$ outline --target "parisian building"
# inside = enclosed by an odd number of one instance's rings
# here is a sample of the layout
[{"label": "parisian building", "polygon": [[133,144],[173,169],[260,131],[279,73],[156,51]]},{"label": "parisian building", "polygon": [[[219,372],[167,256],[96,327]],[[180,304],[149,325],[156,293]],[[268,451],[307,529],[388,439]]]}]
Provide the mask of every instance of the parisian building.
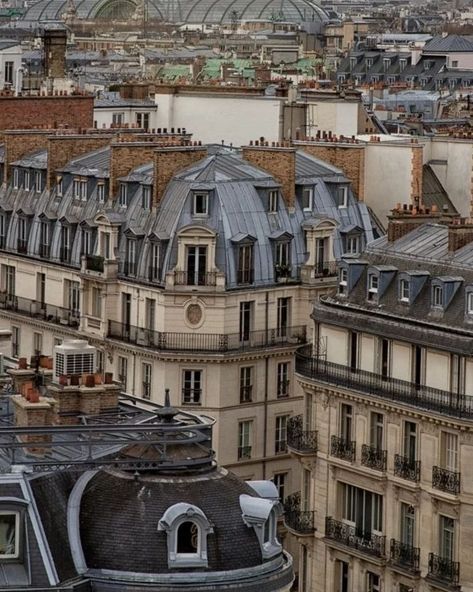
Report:
[{"label": "parisian building", "polygon": [[314,342],[296,352],[296,378],[305,392],[304,414],[289,421],[288,445],[302,465],[301,492],[287,500],[288,513],[285,521],[301,543],[299,590],[347,592],[364,591],[428,592],[473,589],[473,569],[471,563],[472,483],[470,468],[473,441],[471,420],[473,416],[471,325],[473,317],[473,225],[467,220],[414,210],[393,210],[387,235],[370,243],[361,256],[344,258],[340,265],[337,294],[323,295],[313,308]]}]

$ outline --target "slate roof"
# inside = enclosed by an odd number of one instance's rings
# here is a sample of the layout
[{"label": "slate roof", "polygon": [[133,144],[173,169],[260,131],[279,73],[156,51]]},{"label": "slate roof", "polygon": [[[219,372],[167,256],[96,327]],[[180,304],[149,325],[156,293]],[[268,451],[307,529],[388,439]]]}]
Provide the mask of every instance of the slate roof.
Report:
[{"label": "slate roof", "polygon": [[437,53],[448,52],[446,53],[455,52],[469,52],[473,51],[473,42],[466,37],[458,35],[448,35],[446,36],[436,36],[424,46],[423,51],[425,53],[435,52]]}]

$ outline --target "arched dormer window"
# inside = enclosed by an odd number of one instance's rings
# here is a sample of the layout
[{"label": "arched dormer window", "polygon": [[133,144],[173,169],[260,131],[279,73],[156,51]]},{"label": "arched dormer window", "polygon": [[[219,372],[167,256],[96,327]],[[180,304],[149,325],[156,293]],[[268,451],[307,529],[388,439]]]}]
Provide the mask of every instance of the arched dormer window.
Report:
[{"label": "arched dormer window", "polygon": [[253,527],[261,547],[262,556],[265,560],[281,553],[282,547],[277,537],[277,518],[282,512],[280,502],[276,499],[265,499],[244,494],[239,497],[243,521],[249,527]]},{"label": "arched dormer window", "polygon": [[209,521],[200,508],[190,504],[181,502],[169,507],[164,514],[158,524],[158,531],[163,531],[167,533],[168,558],[168,566],[177,568],[188,567],[208,567],[207,546],[207,537],[209,533],[213,533],[213,529]]}]

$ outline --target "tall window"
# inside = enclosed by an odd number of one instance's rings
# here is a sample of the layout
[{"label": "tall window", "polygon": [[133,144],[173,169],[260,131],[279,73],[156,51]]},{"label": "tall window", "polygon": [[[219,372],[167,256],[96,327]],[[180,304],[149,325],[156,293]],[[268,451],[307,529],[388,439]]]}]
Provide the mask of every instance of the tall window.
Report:
[{"label": "tall window", "polygon": [[353,406],[346,404],[342,404],[340,410],[340,437],[347,442],[351,442],[352,438],[353,422]]},{"label": "tall window", "polygon": [[85,255],[90,255],[92,252],[92,235],[91,231],[87,229],[83,229],[82,232],[82,254]]},{"label": "tall window", "polygon": [[252,451],[252,423],[251,419],[250,421],[243,421],[239,422],[239,433],[238,456],[238,460],[246,459],[250,459]]},{"label": "tall window", "polygon": [[409,547],[413,547],[415,539],[415,509],[411,504],[401,503],[401,516],[400,535],[401,543]]},{"label": "tall window", "polygon": [[142,395],[143,399],[150,400],[151,398],[152,376],[152,364],[144,362],[142,364]]},{"label": "tall window", "polygon": [[145,301],[145,327],[149,330],[154,331],[155,327],[156,317],[156,299],[146,298]]},{"label": "tall window", "polygon": [[406,421],[404,424],[404,456],[412,463],[416,461],[417,453],[417,424],[413,422]]},{"label": "tall window", "polygon": [[15,296],[16,290],[16,270],[14,266],[2,265],[2,285],[3,289],[9,297]]},{"label": "tall window", "polygon": [[336,580],[338,584],[338,588],[339,592],[349,592],[349,566],[348,562],[337,560],[336,563]]},{"label": "tall window", "polygon": [[287,451],[287,425],[288,415],[282,416],[276,416],[275,439],[275,454],[283,453]]},{"label": "tall window", "polygon": [[56,179],[56,194],[58,197],[62,197],[63,195],[63,187],[64,189],[63,181],[63,177],[61,176],[57,176]]},{"label": "tall window", "polygon": [[193,216],[207,216],[209,212],[209,196],[208,192],[197,192],[193,194]]},{"label": "tall window", "polygon": [[377,574],[368,571],[366,575],[367,579],[367,592],[381,592],[380,576]]},{"label": "tall window", "polygon": [[102,298],[101,289],[97,287],[92,287],[91,294],[91,300],[92,298],[91,307],[91,315],[97,318],[101,318],[102,314]]},{"label": "tall window", "polygon": [[33,334],[33,346],[34,354],[37,356],[41,354],[42,352],[43,339],[43,335],[41,333],[35,332]]},{"label": "tall window", "polygon": [[187,285],[206,285],[207,259],[207,247],[202,245],[198,246],[187,246]]},{"label": "tall window", "polygon": [[122,356],[118,356],[118,378],[122,385],[122,387],[125,392],[127,391],[128,375],[128,358]]},{"label": "tall window", "polygon": [[339,272],[339,288],[338,293],[342,295],[346,295],[348,282],[348,269],[346,268],[341,268]]},{"label": "tall window", "polygon": [[7,61],[5,62],[4,79],[6,84],[14,85],[13,84],[14,66],[14,62],[12,61]]},{"label": "tall window", "polygon": [[280,362],[277,366],[277,397],[287,397],[289,394],[289,387],[290,383],[289,374],[289,362]]},{"label": "tall window", "polygon": [[401,302],[405,302],[409,303],[410,299],[410,282],[406,279],[401,279],[400,282],[399,286],[400,294],[400,298]]},{"label": "tall window", "polygon": [[41,193],[42,189],[42,175],[41,171],[36,171],[35,174],[35,189],[37,193]]},{"label": "tall window", "polygon": [[16,167],[13,171],[13,187],[16,189],[18,189],[19,185],[19,171]]},{"label": "tall window", "polygon": [[379,282],[379,278],[378,276],[374,274],[370,274],[368,277],[368,300],[373,300],[377,297],[378,293]]},{"label": "tall window", "polygon": [[105,185],[103,182],[99,182],[97,185],[97,199],[99,203],[104,203],[105,201]]},{"label": "tall window", "polygon": [[240,320],[239,324],[240,330],[240,341],[250,341],[252,323],[253,311],[253,302],[252,301],[248,302],[240,302]]},{"label": "tall window", "polygon": [[355,254],[359,253],[360,247],[360,237],[357,235],[351,235],[346,237],[346,247],[345,252],[348,254]]},{"label": "tall window", "polygon": [[0,248],[4,248],[5,246],[6,232],[6,218],[4,214],[0,214]]},{"label": "tall window", "polygon": [[277,303],[277,332],[279,337],[286,337],[289,324],[290,314],[290,298],[286,297],[278,298]]},{"label": "tall window", "polygon": [[40,224],[40,256],[45,258],[49,257],[50,251],[50,226],[48,220],[42,220]]},{"label": "tall window", "polygon": [[383,527],[383,496],[364,489],[348,484],[342,483],[342,519],[346,522],[356,527],[359,534],[358,536],[368,536],[372,533],[382,533]]},{"label": "tall window", "polygon": [[24,173],[24,189],[28,191],[30,190],[31,186],[30,176],[30,172],[29,170],[25,170]]},{"label": "tall window", "polygon": [[151,186],[146,185],[142,185],[142,207],[147,210],[151,209]]},{"label": "tall window", "polygon": [[73,198],[79,200],[81,196],[81,182],[80,178],[74,178],[73,181]]},{"label": "tall window", "polygon": [[37,302],[41,305],[41,308],[44,308],[45,304],[46,282],[46,273],[36,273],[36,298]]},{"label": "tall window", "polygon": [[432,305],[435,307],[443,307],[443,287],[439,285],[434,285],[432,289]]},{"label": "tall window", "polygon": [[384,423],[384,416],[381,414],[376,412],[372,412],[370,418],[371,422],[370,429],[370,445],[379,450],[383,450],[384,437],[383,439]]},{"label": "tall window", "polygon": [[449,471],[456,472],[458,471],[458,435],[448,432],[441,432],[441,467]]},{"label": "tall window", "polygon": [[270,190],[268,196],[268,211],[273,213],[278,211],[278,191],[276,190]]},{"label": "tall window", "polygon": [[27,228],[27,220],[23,217],[18,218],[18,242],[17,247],[19,253],[27,253],[27,243],[28,245],[27,237],[28,233]]},{"label": "tall window", "polygon": [[136,241],[132,239],[128,239],[126,244],[127,246],[127,253],[125,269],[125,274],[133,276],[136,275]]},{"label": "tall window", "polygon": [[249,402],[252,400],[253,378],[253,366],[240,367],[240,403]]},{"label": "tall window", "polygon": [[348,187],[344,186],[341,186],[337,188],[337,206],[340,208],[346,208],[348,205]]},{"label": "tall window", "polygon": [[439,515],[439,556],[450,561],[455,561],[455,520],[447,516]]},{"label": "tall window", "polygon": [[182,401],[186,404],[201,404],[202,396],[202,370],[183,370],[183,382]]},{"label": "tall window", "polygon": [[75,281],[67,280],[64,281],[65,291],[65,306],[74,314],[79,314],[80,308],[80,283]]},{"label": "tall window", "polygon": [[272,479],[278,491],[278,495],[281,502],[284,502],[285,498],[286,490],[287,478],[288,474],[285,472],[281,473],[275,473]]},{"label": "tall window", "polygon": [[80,184],[80,195],[81,201],[87,201],[88,193],[88,179],[86,178],[82,178]]},{"label": "tall window", "polygon": [[303,210],[307,211],[311,211],[313,206],[312,201],[313,203],[313,192],[312,188],[306,187],[304,187],[302,191],[302,206]]},{"label": "tall window", "polygon": [[60,254],[60,258],[62,262],[69,262],[70,256],[70,228],[67,226],[62,226],[61,231],[61,239]]},{"label": "tall window", "polygon": [[127,199],[127,186],[125,183],[121,183],[119,189],[119,205],[123,207],[127,207],[128,204]]},{"label": "tall window", "polygon": [[140,112],[136,113],[136,120],[138,127],[148,131],[149,127],[150,117],[150,112]]},{"label": "tall window", "polygon": [[20,328],[16,326],[12,326],[11,328],[12,334],[11,340],[12,346],[12,356],[15,357],[19,357],[20,353]]},{"label": "tall window", "polygon": [[160,278],[160,244],[155,242],[150,244],[150,262],[149,277],[150,281],[158,281]]},{"label": "tall window", "polygon": [[238,250],[238,276],[237,280],[239,284],[246,284],[253,283],[254,279],[253,248],[252,243],[247,245],[241,245]]},{"label": "tall window", "polygon": [[290,264],[290,243],[286,241],[282,242],[276,242],[276,253],[275,271],[276,279],[289,277],[291,269]]}]

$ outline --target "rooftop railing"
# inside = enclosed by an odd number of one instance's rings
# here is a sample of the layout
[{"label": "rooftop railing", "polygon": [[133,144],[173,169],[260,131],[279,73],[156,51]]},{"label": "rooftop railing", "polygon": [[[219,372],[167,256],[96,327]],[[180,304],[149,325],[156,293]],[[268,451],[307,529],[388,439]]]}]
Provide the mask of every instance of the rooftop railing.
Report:
[{"label": "rooftop railing", "polygon": [[348,366],[327,361],[322,358],[313,356],[311,347],[305,347],[296,352],[296,372],[300,375],[315,381],[357,391],[369,395],[402,403],[444,415],[461,418],[473,419],[473,395],[461,394],[421,385],[371,372],[352,368]]},{"label": "rooftop railing", "polygon": [[0,310],[7,310],[30,317],[46,321],[71,327],[78,327],[80,322],[80,311],[68,309],[19,296],[15,296],[5,293],[0,293]]}]

